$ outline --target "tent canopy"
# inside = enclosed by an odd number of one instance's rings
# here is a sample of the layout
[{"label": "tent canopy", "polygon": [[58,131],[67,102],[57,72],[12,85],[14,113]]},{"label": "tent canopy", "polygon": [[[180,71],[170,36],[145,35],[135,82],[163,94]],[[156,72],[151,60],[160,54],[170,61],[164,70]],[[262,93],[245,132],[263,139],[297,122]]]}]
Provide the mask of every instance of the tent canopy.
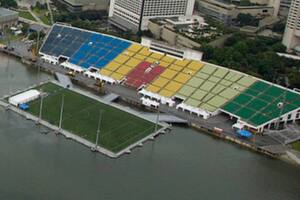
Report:
[{"label": "tent canopy", "polygon": [[239,129],[240,130],[244,128],[244,125],[240,123],[236,123],[231,127],[234,128]]},{"label": "tent canopy", "polygon": [[21,104],[20,103],[19,108],[23,110],[28,110],[29,109],[29,105],[25,103]]},{"label": "tent canopy", "polygon": [[39,98],[40,94],[41,93],[37,90],[33,89],[22,93],[9,98],[9,103],[15,106],[19,106],[17,105],[27,103],[36,99]]},{"label": "tent canopy", "polygon": [[246,130],[238,130],[237,133],[239,136],[247,138],[251,138],[252,137],[252,133]]}]

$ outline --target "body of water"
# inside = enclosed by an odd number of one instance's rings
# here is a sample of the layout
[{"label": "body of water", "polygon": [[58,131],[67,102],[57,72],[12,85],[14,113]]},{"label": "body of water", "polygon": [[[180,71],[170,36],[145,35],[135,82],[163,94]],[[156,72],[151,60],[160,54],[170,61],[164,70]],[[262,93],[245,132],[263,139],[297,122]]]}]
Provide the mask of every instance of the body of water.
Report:
[{"label": "body of water", "polygon": [[[174,127],[171,133],[159,136],[154,142],[148,142],[141,148],[135,149],[132,154],[123,156],[118,159],[110,159],[100,154],[96,154],[81,145],[51,133],[46,135],[41,134],[45,129],[11,112],[0,109],[0,199],[17,200],[21,199],[36,200],[46,199],[65,200],[92,200],[96,199],[113,200],[197,200],[201,199],[282,200],[300,200],[300,168],[282,161],[269,159],[261,155],[248,151],[230,143],[218,140],[189,128],[179,127]],[[0,95],[2,96],[17,89],[23,89],[37,82],[38,78],[35,70],[29,68],[12,58],[7,62],[8,56],[0,55]],[[47,79],[48,75],[42,74],[39,79]]]}]

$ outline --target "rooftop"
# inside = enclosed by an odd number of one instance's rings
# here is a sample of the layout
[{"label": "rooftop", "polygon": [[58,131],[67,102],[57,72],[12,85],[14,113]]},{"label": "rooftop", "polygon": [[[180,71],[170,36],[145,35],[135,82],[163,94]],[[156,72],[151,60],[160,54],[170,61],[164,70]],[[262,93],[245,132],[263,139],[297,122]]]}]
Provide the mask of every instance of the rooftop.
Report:
[{"label": "rooftop", "polygon": [[4,8],[0,7],[0,17],[6,16],[13,15],[17,14],[17,12]]}]

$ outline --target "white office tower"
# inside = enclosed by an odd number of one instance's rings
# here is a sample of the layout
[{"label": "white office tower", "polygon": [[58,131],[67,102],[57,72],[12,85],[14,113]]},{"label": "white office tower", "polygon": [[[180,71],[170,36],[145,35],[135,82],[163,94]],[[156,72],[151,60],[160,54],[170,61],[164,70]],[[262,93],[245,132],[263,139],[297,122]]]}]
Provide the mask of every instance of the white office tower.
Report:
[{"label": "white office tower", "polygon": [[292,0],[291,6],[290,9],[284,34],[282,43],[287,47],[287,50],[290,50],[294,48],[298,45],[300,45],[300,0]]},{"label": "white office tower", "polygon": [[128,30],[136,32],[139,30],[147,30],[148,23],[150,18],[165,17],[170,17],[189,16],[193,14],[195,0],[111,0],[109,15],[110,22],[120,28],[124,30]]},{"label": "white office tower", "polygon": [[280,0],[279,15],[280,16],[287,18],[291,4],[291,1],[293,0]]}]

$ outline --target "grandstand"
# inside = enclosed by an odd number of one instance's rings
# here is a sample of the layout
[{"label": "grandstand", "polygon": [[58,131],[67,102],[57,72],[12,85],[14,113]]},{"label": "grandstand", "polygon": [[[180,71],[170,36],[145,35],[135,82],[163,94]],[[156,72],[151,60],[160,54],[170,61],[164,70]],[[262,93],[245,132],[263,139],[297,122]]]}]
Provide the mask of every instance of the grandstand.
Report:
[{"label": "grandstand", "polygon": [[64,57],[68,59],[70,63],[87,69],[88,68],[93,67],[97,69],[101,69],[102,68],[115,58],[123,51],[130,46],[129,42],[115,38],[110,37],[81,30],[57,25],[54,25],[50,33],[47,38],[47,41],[40,50],[45,54],[50,55],[54,57]]},{"label": "grandstand", "polygon": [[260,132],[279,121],[294,121],[300,118],[300,95],[296,92],[243,73],[193,59],[179,58],[156,51],[150,50],[150,48],[137,43],[106,35],[55,23],[50,31],[40,51],[43,60],[56,64],[68,69],[80,72],[91,78],[97,79],[112,84],[122,84],[131,88],[137,89],[138,94],[142,96],[141,100],[148,103],[152,101],[154,105],[164,104],[177,109],[206,119],[221,113],[227,114],[237,122],[256,131]]},{"label": "grandstand", "polygon": [[158,76],[165,70],[163,67],[153,64],[152,64],[149,62],[141,62],[139,65],[132,70],[131,71],[126,77],[126,81],[125,84],[132,87],[136,88],[140,88],[141,86],[146,85],[156,78]]},{"label": "grandstand", "polygon": [[[244,123],[253,128],[259,127],[262,128],[269,124],[270,127],[272,120],[279,118],[286,118],[284,120],[292,120],[299,119],[300,95],[287,89],[258,80],[250,86],[243,92],[234,98],[224,106],[221,109],[226,112],[241,119]],[[284,104],[281,110],[278,106],[281,102]]]}]

